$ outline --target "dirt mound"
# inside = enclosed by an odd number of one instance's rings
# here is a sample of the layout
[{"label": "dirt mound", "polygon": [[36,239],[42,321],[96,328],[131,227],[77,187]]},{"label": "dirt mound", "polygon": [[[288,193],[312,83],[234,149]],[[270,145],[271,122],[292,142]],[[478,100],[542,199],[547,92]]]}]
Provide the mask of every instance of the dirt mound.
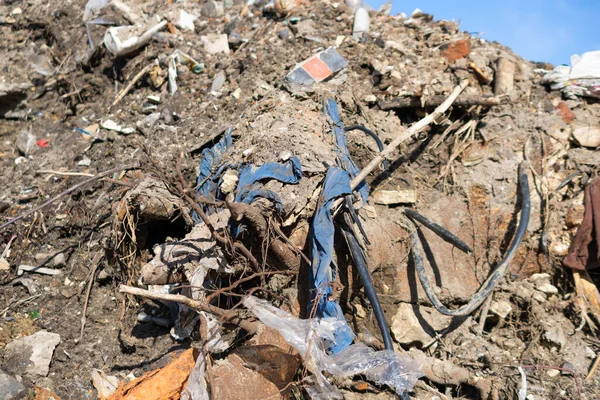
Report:
[{"label": "dirt mound", "polygon": [[[455,21],[438,21],[421,11],[408,18],[370,10],[368,31],[353,32],[357,14],[344,2],[145,1],[4,1],[0,12],[0,152],[0,252],[0,358],[8,360],[0,374],[15,392],[46,388],[62,398],[86,398],[111,394],[146,393],[173,374],[168,396],[175,398],[359,397],[385,398],[404,395],[417,399],[460,397],[478,399],[518,398],[522,388],[533,398],[595,398],[600,386],[595,369],[600,344],[596,338],[600,299],[593,270],[574,273],[561,264],[581,223],[592,219],[583,192],[597,174],[600,107],[596,98],[570,96],[565,100],[541,83],[552,66],[526,61],[505,47],[462,32]],[[23,352],[21,361],[4,349],[16,338],[25,341],[39,329],[60,334],[60,342],[48,358]],[[47,377],[36,373],[38,362],[50,367]],[[317,344],[306,346],[310,334]]]}]

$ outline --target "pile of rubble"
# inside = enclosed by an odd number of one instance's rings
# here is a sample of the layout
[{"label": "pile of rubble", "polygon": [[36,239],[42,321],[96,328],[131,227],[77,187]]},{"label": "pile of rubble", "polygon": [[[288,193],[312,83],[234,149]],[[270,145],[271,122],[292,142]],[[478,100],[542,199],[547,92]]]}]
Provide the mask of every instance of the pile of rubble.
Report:
[{"label": "pile of rubble", "polygon": [[31,395],[67,398],[155,399],[376,398],[593,398],[598,389],[600,294],[595,287],[598,239],[598,150],[600,139],[597,52],[584,53],[570,68],[527,62],[507,48],[461,32],[456,21],[438,21],[418,9],[409,16],[389,16],[389,3],[377,11],[358,2],[241,1],[133,1],[106,0],[30,2],[6,1],[0,8],[0,55],[0,161],[5,172],[0,179],[0,278],[3,290],[0,296],[0,399]]}]

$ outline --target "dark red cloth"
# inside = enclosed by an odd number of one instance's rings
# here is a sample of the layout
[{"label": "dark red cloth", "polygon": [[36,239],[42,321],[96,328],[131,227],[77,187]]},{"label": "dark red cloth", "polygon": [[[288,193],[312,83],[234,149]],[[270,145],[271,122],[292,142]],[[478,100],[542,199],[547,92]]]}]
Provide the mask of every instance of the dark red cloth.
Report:
[{"label": "dark red cloth", "polygon": [[585,197],[584,204],[585,208],[583,221],[579,228],[571,245],[568,254],[562,263],[566,266],[574,269],[583,270],[597,268],[600,266],[600,177],[596,177],[585,189]]}]

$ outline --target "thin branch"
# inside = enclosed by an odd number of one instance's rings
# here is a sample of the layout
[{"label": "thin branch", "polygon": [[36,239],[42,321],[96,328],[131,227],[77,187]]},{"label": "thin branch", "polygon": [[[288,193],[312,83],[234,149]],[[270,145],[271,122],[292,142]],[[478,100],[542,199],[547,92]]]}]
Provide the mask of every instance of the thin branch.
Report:
[{"label": "thin branch", "polygon": [[351,182],[352,189],[354,189],[372,172],[376,170],[381,163],[403,142],[418,133],[445,113],[455,101],[462,91],[468,86],[469,82],[468,80],[463,80],[453,91],[445,101],[430,114],[413,125],[397,137],[383,150],[374,157],[371,161]]},{"label": "thin branch", "polygon": [[171,301],[183,304],[195,310],[208,312],[231,323],[239,326],[247,332],[252,334],[256,333],[259,326],[258,322],[245,319],[238,313],[229,310],[225,310],[202,301],[192,299],[182,295],[174,294],[155,293],[148,290],[133,287],[125,285],[120,285],[119,292],[144,297],[156,300]]},{"label": "thin branch", "polygon": [[82,314],[80,335],[77,342],[80,342],[83,336],[86,321],[86,317],[88,305],[92,287],[93,286],[95,273],[99,265],[102,258],[103,254],[102,252],[98,252],[94,257],[92,261],[92,269],[89,275],[89,279],[87,287],[86,296],[84,302],[84,306]]},{"label": "thin branch", "polygon": [[111,105],[111,107],[116,105],[132,88],[143,76],[153,68],[155,64],[151,63],[145,67],[136,75],[134,77],[125,88],[118,93],[115,99]]},{"label": "thin branch", "polygon": [[[437,107],[444,103],[444,96],[433,96],[422,101],[424,99],[417,97],[397,98],[387,101],[379,101],[378,105],[380,109],[386,111],[391,110],[411,108],[416,108]],[[469,107],[475,105],[487,106],[488,107],[500,105],[508,102],[508,97],[504,96],[495,97],[485,96],[462,96],[454,101],[455,106]]]}]

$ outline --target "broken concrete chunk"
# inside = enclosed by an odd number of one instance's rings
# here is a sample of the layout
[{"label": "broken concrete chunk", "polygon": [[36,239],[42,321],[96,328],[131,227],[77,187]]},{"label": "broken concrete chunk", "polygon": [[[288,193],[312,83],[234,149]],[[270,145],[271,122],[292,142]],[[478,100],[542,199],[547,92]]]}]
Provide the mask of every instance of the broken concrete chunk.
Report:
[{"label": "broken concrete chunk", "polygon": [[533,274],[528,280],[533,283],[535,289],[539,291],[548,295],[556,294],[558,293],[558,289],[550,283],[550,275],[546,273],[541,273],[537,274]]},{"label": "broken concrete chunk", "polygon": [[579,145],[586,147],[593,148],[600,146],[600,125],[584,125],[582,124],[575,127],[572,132],[573,137]]},{"label": "broken concrete chunk", "polygon": [[204,46],[205,51],[210,54],[222,53],[229,54],[229,47],[228,38],[226,34],[211,34],[209,35],[201,36],[200,38]]},{"label": "broken concrete chunk", "polygon": [[18,338],[7,344],[5,348],[4,362],[3,366],[15,374],[25,374],[43,376],[47,376],[55,347],[60,343],[60,335],[45,331],[38,331],[32,335]]},{"label": "broken concrete chunk", "polygon": [[320,82],[328,78],[348,65],[347,60],[339,54],[335,48],[331,47],[326,50],[316,54],[295,67],[286,77],[286,80],[294,84],[308,86],[316,82]]},{"label": "broken concrete chunk", "polygon": [[437,330],[445,327],[451,318],[442,315],[426,307],[404,303],[400,303],[396,313],[392,318],[390,329],[396,342],[406,346],[415,345],[421,347],[430,341],[435,334],[432,328]]},{"label": "broken concrete chunk", "polygon": [[545,330],[543,334],[543,339],[552,345],[556,346],[560,348],[566,344],[567,339],[563,329],[561,325],[552,323],[554,324],[545,324]]},{"label": "broken concrete chunk", "polygon": [[202,16],[211,18],[215,18],[220,17],[224,15],[224,6],[223,2],[209,0],[204,3],[201,8],[201,12]]},{"label": "broken concrete chunk", "polygon": [[491,305],[490,306],[490,312],[495,315],[501,318],[502,319],[506,319],[508,316],[512,311],[512,307],[509,301],[492,301]]},{"label": "broken concrete chunk", "polygon": [[404,190],[400,191],[396,190],[377,190],[373,192],[371,197],[375,204],[387,205],[408,204],[413,204],[417,202],[417,194],[415,190]]},{"label": "broken concrete chunk", "polygon": [[361,7],[356,12],[354,16],[353,37],[358,40],[362,38],[364,35],[368,34],[369,30],[370,20],[368,12],[366,9]]},{"label": "broken concrete chunk", "polygon": [[514,83],[515,65],[513,61],[509,59],[504,57],[497,58],[496,64],[495,79],[494,94],[499,95],[510,95],[514,88]]}]

